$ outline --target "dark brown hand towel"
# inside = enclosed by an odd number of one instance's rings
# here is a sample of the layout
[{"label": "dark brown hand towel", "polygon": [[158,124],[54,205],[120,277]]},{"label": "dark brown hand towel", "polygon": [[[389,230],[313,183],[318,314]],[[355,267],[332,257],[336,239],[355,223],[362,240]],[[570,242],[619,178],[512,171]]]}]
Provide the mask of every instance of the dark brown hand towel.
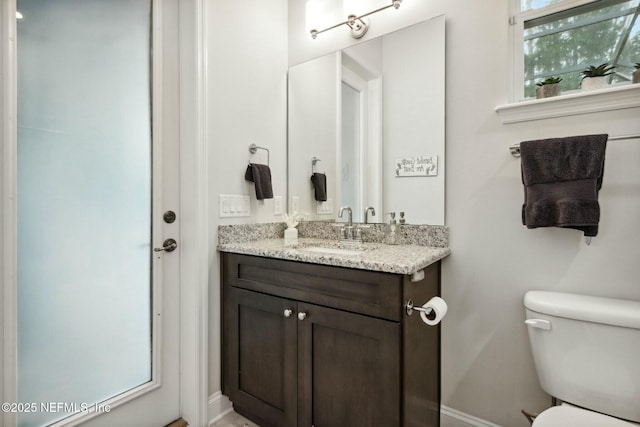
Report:
[{"label": "dark brown hand towel", "polygon": [[556,138],[533,141],[525,141],[520,144],[522,180],[524,185],[525,200],[522,209],[522,221],[527,228],[550,227],[561,227],[582,230],[585,236],[597,236],[600,216],[600,209],[598,201],[598,192],[602,185],[607,134]]},{"label": "dark brown hand towel", "polygon": [[326,175],[322,173],[313,173],[311,177],[312,182],[314,187],[314,195],[316,201],[327,201],[326,180]]},{"label": "dark brown hand towel", "polygon": [[250,163],[247,168],[244,179],[255,183],[256,198],[259,200],[268,199],[272,199],[273,197],[271,174],[270,169],[268,165]]}]

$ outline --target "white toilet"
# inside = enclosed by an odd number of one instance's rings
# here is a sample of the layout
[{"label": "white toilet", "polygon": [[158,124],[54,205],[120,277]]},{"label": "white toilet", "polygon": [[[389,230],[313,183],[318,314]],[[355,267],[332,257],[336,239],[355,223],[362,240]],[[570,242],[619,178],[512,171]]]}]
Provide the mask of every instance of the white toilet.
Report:
[{"label": "white toilet", "polygon": [[640,302],[553,292],[531,291],[525,295],[524,302],[532,352],[540,384],[547,393],[566,403],[544,410],[534,421],[533,427],[621,427],[640,426]]}]

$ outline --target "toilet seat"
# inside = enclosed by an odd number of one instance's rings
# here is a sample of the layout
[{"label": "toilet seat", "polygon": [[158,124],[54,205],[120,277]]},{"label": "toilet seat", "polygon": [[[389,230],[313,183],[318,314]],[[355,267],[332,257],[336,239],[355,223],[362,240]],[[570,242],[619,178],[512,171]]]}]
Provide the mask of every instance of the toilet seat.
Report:
[{"label": "toilet seat", "polygon": [[560,406],[554,406],[542,412],[534,421],[532,427],[636,427],[640,425],[602,414],[590,411],[564,403]]}]

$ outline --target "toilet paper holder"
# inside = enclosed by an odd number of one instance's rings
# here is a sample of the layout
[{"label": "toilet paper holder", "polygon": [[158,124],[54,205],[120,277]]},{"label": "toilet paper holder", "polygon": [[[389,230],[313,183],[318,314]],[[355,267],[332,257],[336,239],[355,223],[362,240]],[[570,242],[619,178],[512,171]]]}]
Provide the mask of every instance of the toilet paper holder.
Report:
[{"label": "toilet paper holder", "polygon": [[408,299],[408,300],[405,304],[405,311],[407,315],[411,316],[414,310],[418,311],[419,312],[424,312],[429,320],[431,320],[435,319],[435,313],[433,309],[429,308],[424,308],[421,306],[415,306],[412,300],[413,299]]}]

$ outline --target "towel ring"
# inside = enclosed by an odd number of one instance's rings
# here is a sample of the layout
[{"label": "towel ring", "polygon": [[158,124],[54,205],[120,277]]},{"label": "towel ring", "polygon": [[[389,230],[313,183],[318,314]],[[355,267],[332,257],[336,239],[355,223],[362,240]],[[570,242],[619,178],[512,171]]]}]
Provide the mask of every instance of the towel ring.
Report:
[{"label": "towel ring", "polygon": [[249,150],[251,154],[256,154],[258,149],[263,150],[267,152],[267,166],[269,166],[269,159],[270,153],[268,149],[263,147],[258,146],[254,143],[253,143],[249,145]]},{"label": "towel ring", "polygon": [[322,160],[314,156],[311,160],[312,166],[312,173],[316,173],[315,167],[318,165],[316,164]]}]

